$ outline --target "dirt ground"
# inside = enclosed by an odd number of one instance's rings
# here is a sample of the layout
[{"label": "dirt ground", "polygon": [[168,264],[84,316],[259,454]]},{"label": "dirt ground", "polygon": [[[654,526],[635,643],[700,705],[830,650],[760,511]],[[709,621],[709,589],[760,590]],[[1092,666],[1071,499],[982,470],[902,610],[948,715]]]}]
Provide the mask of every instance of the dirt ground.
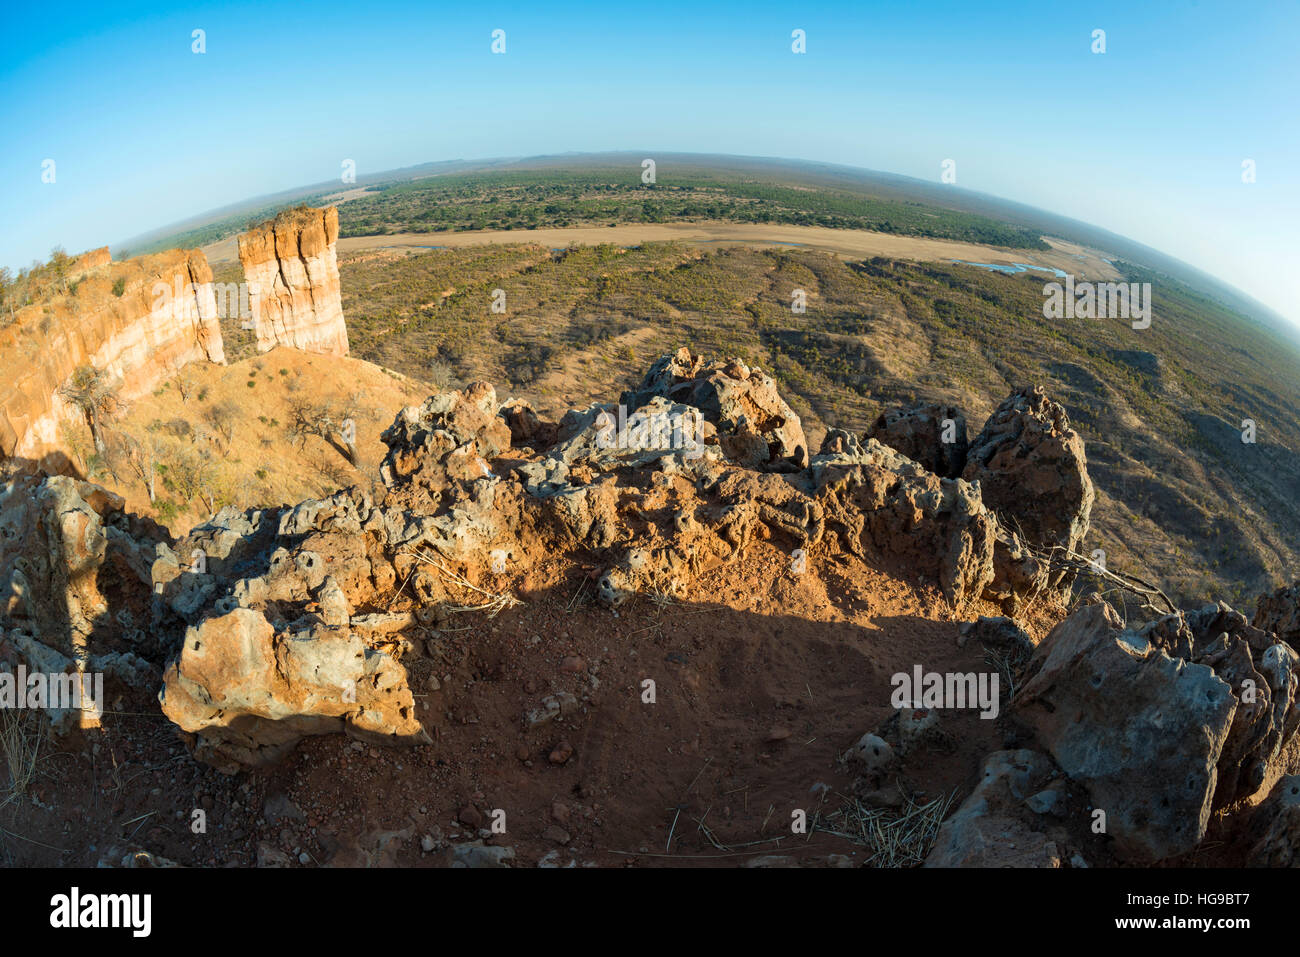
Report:
[{"label": "dirt ground", "polygon": [[[791,866],[858,866],[869,857],[861,844],[830,832],[844,827],[833,814],[850,802],[854,772],[840,757],[858,738],[890,715],[890,675],[919,665],[941,671],[988,669],[973,645],[957,648],[959,626],[940,596],[849,559],[810,557],[807,571],[794,574],[786,554],[763,542],[740,562],[712,571],[687,595],[666,604],[643,598],[614,611],[592,602],[591,570],[542,558],[521,578],[499,577],[491,587],[508,588],[524,602],[490,620],[480,612],[462,614],[440,636],[437,655],[406,662],[423,721],[435,744],[414,749],[376,748],[335,734],[305,740],[281,765],[226,777],[192,760],[152,699],[110,694],[102,729],[60,751],[45,746],[27,798],[0,810],[2,848],[10,865],[93,865],[107,853],[142,848],[185,865],[218,866],[289,863],[293,866],[448,865],[454,845],[480,838],[514,848],[513,866]],[[985,753],[1015,742],[1017,732],[1005,716],[986,721],[969,711],[943,715],[948,746],[936,749],[901,782],[917,803],[968,794]],[[530,730],[524,718],[546,695],[565,691],[581,702],[577,711]],[[791,833],[793,811],[806,811],[809,834]],[[195,809],[204,811],[207,833],[192,833]],[[494,815],[504,812],[505,834],[490,834]],[[655,683],[655,703],[643,701],[647,678]]]}]

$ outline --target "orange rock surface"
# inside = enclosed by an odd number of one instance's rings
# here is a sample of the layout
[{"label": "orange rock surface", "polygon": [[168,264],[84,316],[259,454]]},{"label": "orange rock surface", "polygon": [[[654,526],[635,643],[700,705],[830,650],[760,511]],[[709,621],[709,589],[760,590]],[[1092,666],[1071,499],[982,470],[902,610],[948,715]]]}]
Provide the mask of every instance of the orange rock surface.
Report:
[{"label": "orange rock surface", "polygon": [[108,262],[105,248],[78,257],[71,272],[81,275],[75,289],[46,301],[32,304],[16,312],[11,323],[0,331],[0,455],[36,460],[56,470],[64,453],[59,424],[78,414],[59,392],[77,368],[87,364],[108,372],[120,400],[128,402],[152,391],[158,383],[194,360],[224,363],[224,351],[212,285],[212,273],[203,254],[196,250],[175,250],[116,263]]},{"label": "orange rock surface", "polygon": [[346,356],[350,350],[341,304],[336,249],[338,234],[338,215],[336,206],[323,209],[300,208],[282,213],[273,220],[238,237],[239,255],[252,295],[254,328],[259,351],[265,352],[279,345],[327,355]]}]

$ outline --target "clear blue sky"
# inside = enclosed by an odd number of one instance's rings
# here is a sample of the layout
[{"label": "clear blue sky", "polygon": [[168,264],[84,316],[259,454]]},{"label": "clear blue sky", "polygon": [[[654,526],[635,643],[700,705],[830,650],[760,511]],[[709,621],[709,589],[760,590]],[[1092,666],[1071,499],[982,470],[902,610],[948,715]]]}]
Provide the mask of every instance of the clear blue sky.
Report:
[{"label": "clear blue sky", "polygon": [[[610,150],[718,152],[821,160],[937,180],[942,159],[956,159],[958,184],[1085,220],[1135,239],[1220,276],[1300,323],[1300,85],[1297,80],[1298,2],[1062,3],[834,3],[545,3],[518,9],[486,3],[262,2],[166,10],[166,4],[9,5],[0,46],[0,263],[16,268],[62,244],[70,252],[114,242],[221,205],[338,176],[342,159],[354,158],[361,174],[434,160]],[[507,55],[490,54],[490,33],[499,27],[507,32]],[[794,28],[807,31],[807,55],[789,52]],[[1107,53],[1090,53],[1091,31],[1106,29]],[[206,30],[207,53],[191,53],[191,30]],[[1241,183],[1241,161],[1256,161],[1258,182]],[[42,160],[56,160],[56,183],[41,183]]]}]

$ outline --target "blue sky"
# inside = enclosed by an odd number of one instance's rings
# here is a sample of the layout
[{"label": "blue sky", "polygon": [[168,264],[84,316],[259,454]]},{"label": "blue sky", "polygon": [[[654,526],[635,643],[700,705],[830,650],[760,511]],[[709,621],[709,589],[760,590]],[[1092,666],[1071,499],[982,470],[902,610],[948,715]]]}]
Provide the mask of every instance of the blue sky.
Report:
[{"label": "blue sky", "polygon": [[[938,180],[943,159],[956,159],[958,185],[1041,207],[1113,230],[1216,274],[1300,323],[1300,95],[1295,48],[1300,36],[1300,3],[874,3],[547,3],[519,9],[488,3],[261,3],[244,4],[10,5],[0,49],[0,264],[16,267],[44,257],[58,243],[71,252],[110,243],[225,204],[338,176],[342,159],[354,159],[361,174],[434,160],[609,150],[715,152],[820,160]],[[807,55],[789,52],[794,28],[807,31]],[[506,30],[507,55],[490,53],[491,31]],[[207,53],[191,53],[191,30],[206,30]],[[1091,53],[1091,32],[1106,30],[1107,53]],[[1256,162],[1257,183],[1241,183],[1241,162]],[[56,160],[56,183],[40,181],[44,159]]]}]

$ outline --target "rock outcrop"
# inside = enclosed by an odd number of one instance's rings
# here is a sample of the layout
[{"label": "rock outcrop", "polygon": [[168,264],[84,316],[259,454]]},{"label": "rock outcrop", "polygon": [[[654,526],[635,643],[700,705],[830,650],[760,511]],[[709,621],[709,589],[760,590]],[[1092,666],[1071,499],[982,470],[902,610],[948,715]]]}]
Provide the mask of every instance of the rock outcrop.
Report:
[{"label": "rock outcrop", "polygon": [[1245,618],[1223,605],[1171,615],[1136,628],[1127,628],[1110,605],[1099,601],[1080,610],[1057,626],[1038,647],[1012,706],[1068,775],[1087,789],[1095,807],[1105,812],[1107,829],[1120,855],[1135,861],[1157,861],[1191,851],[1203,838],[1213,810],[1250,798],[1280,776],[1285,748],[1293,741],[1300,716],[1296,709],[1296,655],[1287,644],[1247,624]]},{"label": "rock outcrop", "polygon": [[350,351],[341,303],[336,251],[338,232],[338,208],[316,209],[301,207],[279,214],[273,220],[238,237],[239,257],[252,293],[253,326],[259,351],[264,352],[278,346],[287,346],[307,352],[344,357]]},{"label": "rock outcrop", "polygon": [[931,868],[971,867],[1005,867],[1060,868],[1064,846],[1046,832],[1053,828],[1036,808],[1041,806],[1035,799],[1045,793],[1059,773],[1050,758],[1038,752],[1023,750],[994,752],[985,759],[980,779],[973,792],[942,825],[924,866]]},{"label": "rock outcrop", "polygon": [[[0,564],[12,595],[1,628],[63,612],[86,652],[131,650],[162,676],[161,707],[203,759],[226,771],[277,760],[303,736],[339,731],[377,743],[426,743],[408,676],[448,617],[485,599],[470,587],[504,572],[525,572],[541,555],[596,558],[595,596],[610,607],[637,595],[676,595],[710,569],[743,559],[758,541],[813,561],[820,552],[851,554],[936,588],[957,608],[980,598],[995,582],[999,519],[983,502],[980,484],[940,475],[874,439],[835,433],[809,458],[801,427],[770,379],[735,359],[707,361],[682,350],[655,363],[639,389],[624,394],[622,402],[572,410],[557,423],[544,423],[522,402],[502,403],[486,382],[434,396],[400,412],[382,438],[388,447],[376,496],[355,489],[288,507],[220,512],[178,541],[132,524],[114,501],[88,487],[52,480],[24,490],[41,509],[15,518],[13,537],[51,566],[100,571],[34,583],[29,563]],[[132,634],[102,624],[116,615],[112,599],[80,589],[113,577],[102,573],[110,562],[126,566],[113,574],[130,583]],[[1027,639],[1009,622],[989,618],[977,635],[1015,661],[1027,654]],[[54,611],[30,605],[33,590],[59,597]],[[63,542],[91,549],[91,555],[57,553]],[[25,536],[18,529],[55,529]]]},{"label": "rock outcrop", "polygon": [[1095,492],[1087,472],[1083,438],[1071,427],[1065,409],[1047,396],[1041,387],[1019,389],[999,405],[970,446],[962,475],[969,482],[979,481],[985,504],[1012,521],[1017,532],[1031,545],[1078,551],[1087,533]]},{"label": "rock outcrop", "polygon": [[774,381],[759,369],[750,369],[740,358],[706,361],[683,348],[671,356],[664,356],[653,365],[637,388],[624,393],[620,401],[630,412],[657,396],[698,409],[717,430],[724,452],[734,461],[749,468],[800,469],[808,465],[809,451],[800,420],[779,394]]},{"label": "rock outcrop", "polygon": [[[150,569],[158,554],[168,549],[165,529],[123,511],[123,499],[97,486],[64,476],[44,478],[23,474],[0,488],[0,662],[49,675],[79,675],[100,673],[139,689],[156,683],[165,649],[151,627]],[[52,728],[57,734],[97,722],[91,707],[55,707],[50,712]]]},{"label": "rock outcrop", "polygon": [[930,403],[882,413],[867,432],[867,437],[872,438],[896,450],[941,477],[954,478],[961,476],[965,467],[969,448],[966,419],[963,413],[954,406]]},{"label": "rock outcrop", "polygon": [[1293,646],[1300,646],[1300,580],[1291,585],[1281,587],[1269,594],[1260,596],[1253,622],[1256,628],[1273,633]]},{"label": "rock outcrop", "polygon": [[[165,672],[160,700],[164,713],[183,731],[194,735],[195,755],[224,770],[277,761],[304,736],[342,731],[374,742],[430,743],[415,714],[414,700],[403,668],[396,658],[362,636],[363,628],[352,629],[351,615],[337,582],[329,578],[322,585],[321,615],[300,618],[278,631],[263,613],[242,606],[207,618],[187,630],[179,653]],[[333,592],[338,604],[330,608],[329,593]]]},{"label": "rock outcrop", "polygon": [[106,249],[79,256],[69,274],[77,277],[76,291],[17,311],[14,322],[0,330],[0,356],[4,356],[0,388],[0,455],[35,460],[49,471],[63,471],[67,453],[60,431],[61,423],[81,415],[60,393],[77,368],[88,365],[106,372],[118,400],[128,402],[147,394],[189,362],[200,360],[224,364],[224,352],[210,267],[200,251],[175,251],[114,263],[108,262]]},{"label": "rock outcrop", "polygon": [[1045,556],[1053,552],[1078,556],[1088,531],[1095,491],[1087,470],[1083,439],[1070,425],[1066,411],[1037,387],[1020,389],[999,405],[968,449],[962,476],[967,482],[978,482],[984,503],[1000,518],[1001,525],[994,556],[994,580],[985,596],[1012,614],[1019,610],[1020,598],[1028,595],[1063,601],[1072,583],[1072,574],[1055,568]]},{"label": "rock outcrop", "polygon": [[109,247],[105,246],[83,253],[75,259],[71,271],[76,274],[108,265],[111,261],[111,255]]}]

